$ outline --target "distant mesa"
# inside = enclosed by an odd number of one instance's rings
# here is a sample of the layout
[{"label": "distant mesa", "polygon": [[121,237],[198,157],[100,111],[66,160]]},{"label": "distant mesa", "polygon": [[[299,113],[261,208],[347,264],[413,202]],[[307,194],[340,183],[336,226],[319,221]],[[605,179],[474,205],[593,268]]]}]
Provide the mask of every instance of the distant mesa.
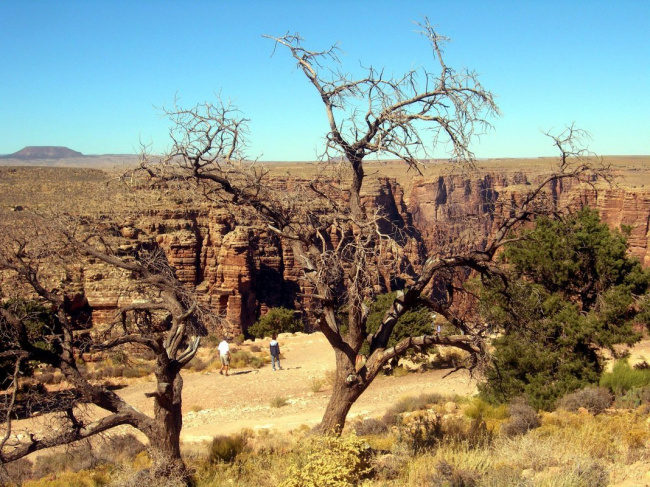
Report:
[{"label": "distant mesa", "polygon": [[81,153],[70,149],[66,147],[52,146],[28,146],[12,154],[5,155],[0,157],[4,158],[21,159],[27,160],[30,159],[59,159],[81,157],[86,157]]}]

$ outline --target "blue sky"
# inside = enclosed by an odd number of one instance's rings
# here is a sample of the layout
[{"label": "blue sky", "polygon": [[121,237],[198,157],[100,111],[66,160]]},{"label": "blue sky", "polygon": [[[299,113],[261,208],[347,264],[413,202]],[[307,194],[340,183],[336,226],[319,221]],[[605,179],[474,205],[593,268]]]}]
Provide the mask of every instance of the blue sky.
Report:
[{"label": "blue sky", "polygon": [[300,32],[308,49],[321,50],[339,40],[345,69],[355,71],[361,62],[399,74],[412,67],[432,65],[430,49],[413,24],[425,16],[453,41],[446,47],[447,64],[477,70],[482,84],[495,93],[503,115],[494,121],[495,128],[472,146],[478,157],[535,157],[555,154],[543,131],[560,129],[573,122],[593,135],[589,148],[600,154],[650,154],[650,4],[647,0],[609,1],[442,1],[309,1],[142,1],[0,0],[0,154],[12,153],[28,145],[62,145],[87,154],[134,153],[142,140],[160,151],[168,146],[168,123],[155,107],[170,106],[177,95],[185,107],[220,97],[233,100],[250,120],[249,156],[269,160],[314,160],[328,126],[318,97],[284,50],[273,53],[273,43],[261,36]]}]

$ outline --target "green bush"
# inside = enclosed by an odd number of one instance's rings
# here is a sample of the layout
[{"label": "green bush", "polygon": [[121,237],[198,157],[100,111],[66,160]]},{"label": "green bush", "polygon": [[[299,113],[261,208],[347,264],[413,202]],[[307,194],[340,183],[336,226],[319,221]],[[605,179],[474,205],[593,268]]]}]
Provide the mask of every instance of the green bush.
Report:
[{"label": "green bush", "polygon": [[353,434],[345,437],[319,436],[310,438],[306,443],[304,453],[296,456],[289,468],[285,479],[279,487],[305,487],[309,486],[350,487],[358,485],[371,472],[370,461],[370,452],[365,442]]},{"label": "green bush", "polygon": [[[430,335],[434,333],[434,327],[431,312],[423,306],[418,306],[403,314],[396,325],[389,341],[388,347],[392,347],[402,339],[409,336]],[[390,307],[397,296],[397,292],[393,292],[377,296],[375,300],[370,306],[370,312],[368,316],[366,324],[367,332],[371,334],[376,332],[380,326],[386,312]],[[361,354],[367,354],[369,350],[365,342],[360,351]]]},{"label": "green bush", "polygon": [[243,435],[239,435],[225,436],[218,436],[213,439],[210,449],[209,456],[211,463],[232,463],[236,458],[244,449],[248,439]]},{"label": "green bush", "polygon": [[638,369],[632,368],[626,360],[620,360],[615,363],[611,372],[603,373],[600,380],[600,385],[608,388],[617,396],[621,396],[633,389],[644,387],[650,385],[650,370],[646,369]]},{"label": "green bush", "polygon": [[258,319],[256,323],[251,326],[248,331],[253,337],[258,338],[270,337],[274,334],[287,333],[293,333],[303,331],[303,324],[294,316],[294,311],[284,308],[271,308],[266,314]]}]

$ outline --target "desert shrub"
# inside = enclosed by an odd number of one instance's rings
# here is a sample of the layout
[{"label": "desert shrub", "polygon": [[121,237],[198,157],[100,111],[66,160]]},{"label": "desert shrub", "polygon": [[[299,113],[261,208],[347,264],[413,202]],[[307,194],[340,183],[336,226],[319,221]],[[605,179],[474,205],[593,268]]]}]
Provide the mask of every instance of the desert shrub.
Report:
[{"label": "desert shrub", "polygon": [[382,418],[382,421],[389,426],[398,425],[401,421],[400,416],[404,413],[427,409],[430,405],[437,404],[445,400],[444,397],[436,393],[430,394],[422,394],[418,396],[407,396],[403,397],[396,403],[388,409]]},{"label": "desert shrub", "polygon": [[315,436],[305,442],[304,451],[294,457],[293,461],[289,468],[285,480],[279,485],[283,487],[302,487],[311,486],[350,487],[358,485],[371,471],[370,452],[364,441],[353,434],[345,437]]},{"label": "desert shrub", "polygon": [[108,467],[103,467],[90,470],[83,470],[74,472],[68,471],[58,472],[55,478],[42,479],[25,483],[25,487],[92,487],[108,485],[111,477]]},{"label": "desert shrub", "polygon": [[110,377],[123,377],[124,375],[124,367],[120,366],[115,366],[117,367],[110,367],[107,372],[107,376]]},{"label": "desert shrub", "polygon": [[431,367],[436,369],[449,368],[455,368],[460,367],[467,363],[470,357],[468,353],[461,350],[452,349],[450,350],[446,350],[445,353],[437,353],[430,364]]},{"label": "desert shrub", "polygon": [[265,363],[263,358],[252,354],[244,350],[233,350],[231,347],[231,357],[230,366],[233,368],[244,368],[248,367],[257,368],[261,368]]},{"label": "desert shrub", "polygon": [[621,396],[616,397],[615,402],[615,407],[620,408],[630,408],[632,409],[637,408],[643,405],[650,406],[650,386],[646,386],[644,387],[631,389]]},{"label": "desert shrub", "polygon": [[330,385],[330,386],[334,384],[336,379],[336,370],[330,369],[332,370],[327,370],[324,374],[324,380],[326,384]]},{"label": "desert shrub", "polygon": [[257,353],[261,352],[261,347],[257,345],[253,345],[250,347],[250,351],[253,353]]},{"label": "desert shrub", "polygon": [[110,355],[110,360],[113,364],[120,365],[126,365],[128,362],[128,356],[124,350],[114,350]]},{"label": "desert shrub", "polygon": [[501,426],[501,432],[508,436],[522,435],[533,429],[538,428],[541,424],[540,418],[534,408],[527,403],[524,398],[517,398],[511,402],[508,409],[510,416],[509,420]]},{"label": "desert shrub", "polygon": [[382,417],[380,421],[384,422],[388,427],[397,425],[401,422],[401,418],[400,414],[398,414],[389,409]]},{"label": "desert shrub", "polygon": [[240,435],[222,436],[218,436],[214,438],[211,444],[209,452],[209,458],[211,462],[216,463],[224,462],[229,463],[233,462],[239,454],[241,454],[246,446],[247,440],[246,436],[239,434]]},{"label": "desert shrub", "polygon": [[608,389],[604,387],[586,387],[567,394],[558,400],[557,407],[569,411],[576,411],[581,408],[587,409],[590,413],[595,414],[601,413],[606,409],[612,405],[612,397]]},{"label": "desert shrub", "polygon": [[219,336],[215,334],[209,334],[203,339],[205,339],[205,343],[206,347],[211,348],[216,348],[220,342],[221,340],[220,336]]},{"label": "desert shrub", "polygon": [[137,455],[145,450],[146,446],[132,434],[123,434],[125,435],[109,436],[99,449],[99,456],[113,463],[119,461],[126,460],[130,461]]},{"label": "desert shrub", "polygon": [[324,383],[324,381],[325,380],[313,377],[308,380],[309,389],[313,392],[316,393],[320,391]]},{"label": "desert shrub", "polygon": [[421,417],[399,427],[397,435],[397,443],[409,452],[413,454],[420,454],[434,449],[442,442],[444,434],[441,417]]},{"label": "desert shrub", "polygon": [[[102,479],[104,475],[101,470],[88,474],[87,470],[94,469],[101,465],[113,465],[123,462],[131,461],[134,457],[145,450],[145,445],[132,434],[107,437],[100,445],[91,447],[88,442],[82,442],[70,447],[63,453],[39,456],[36,460],[33,468],[34,478],[53,476],[65,471],[72,473],[77,472],[85,472],[91,479],[97,473],[97,479]],[[106,485],[99,482],[91,483],[67,484],[63,481],[60,485]]]},{"label": "desert shrub", "polygon": [[633,369],[626,360],[620,360],[615,363],[611,372],[607,372],[602,374],[600,381],[601,386],[609,388],[615,395],[619,396],[623,395],[632,389],[644,387],[650,385],[650,370],[646,369]]},{"label": "desert shrub", "polygon": [[493,438],[492,431],[488,429],[486,423],[481,419],[474,419],[470,421],[461,417],[454,417],[444,420],[437,414],[435,417],[421,416],[404,424],[399,427],[397,438],[398,444],[412,454],[420,454],[434,450],[443,445],[464,445],[474,448],[482,447],[492,442]]},{"label": "desert shrub", "polygon": [[266,314],[258,319],[247,331],[254,337],[259,338],[269,337],[274,334],[287,333],[293,333],[303,331],[303,326],[300,320],[295,318],[294,311],[284,308],[271,308]]},{"label": "desert shrub", "polygon": [[31,461],[26,458],[21,458],[19,460],[5,464],[3,464],[3,468],[0,469],[0,485],[12,486],[14,485],[18,486],[23,484],[27,479],[31,478],[33,465],[32,461]]},{"label": "desert shrub", "polygon": [[447,485],[457,487],[473,487],[479,485],[480,476],[476,471],[461,469],[451,464],[444,460],[439,460],[429,479],[430,485]]},{"label": "desert shrub", "polygon": [[128,378],[137,378],[144,377],[148,375],[152,372],[151,366],[139,365],[140,366],[124,368],[123,371],[123,377]]},{"label": "desert shrub", "polygon": [[371,418],[355,422],[352,427],[354,430],[356,435],[360,436],[381,435],[386,433],[389,429],[389,425],[382,421],[374,418]]},{"label": "desert shrub", "polygon": [[[56,380],[57,376],[55,373],[49,372],[45,372],[40,374],[38,378],[42,383],[47,384],[53,384],[57,383]],[[59,377],[59,383],[60,381],[60,375]]]},{"label": "desert shrub", "polygon": [[396,367],[391,370],[393,376],[397,378],[406,376],[409,372],[409,370],[402,366],[398,366],[400,367]]},{"label": "desert shrub", "polygon": [[272,398],[270,402],[270,406],[274,408],[279,408],[284,406],[288,404],[288,401],[286,397],[280,396],[276,396]]},{"label": "desert shrub", "polygon": [[240,345],[243,344],[246,338],[243,334],[240,334],[236,336],[233,341],[236,345]]},{"label": "desert shrub", "polygon": [[445,398],[439,394],[434,393],[430,394],[421,394],[417,396],[409,396],[403,397],[389,409],[389,411],[396,414],[400,414],[406,412],[410,412],[427,409],[428,406],[439,403]]},{"label": "desert shrub", "polygon": [[68,448],[63,454],[53,454],[41,456],[36,458],[33,469],[35,478],[39,478],[59,473],[67,470],[72,472],[76,472],[93,468],[101,463],[105,463],[96,453],[92,451],[88,442],[82,442],[72,447]]},{"label": "desert shrub", "polygon": [[[404,473],[405,464],[407,463],[408,457],[393,455],[395,454],[387,454],[385,455],[377,456],[372,459],[372,468],[373,472],[372,479],[377,482],[390,481],[397,481]],[[398,485],[396,484],[387,484],[390,485]]]},{"label": "desert shrub", "polygon": [[474,419],[485,419],[502,420],[508,418],[508,408],[504,405],[493,405],[478,397],[474,397],[464,410],[464,414],[468,417]]},{"label": "desert shrub", "polygon": [[188,363],[187,367],[188,369],[196,371],[196,372],[200,372],[204,370],[208,367],[209,363],[196,355],[192,358],[192,360]]}]

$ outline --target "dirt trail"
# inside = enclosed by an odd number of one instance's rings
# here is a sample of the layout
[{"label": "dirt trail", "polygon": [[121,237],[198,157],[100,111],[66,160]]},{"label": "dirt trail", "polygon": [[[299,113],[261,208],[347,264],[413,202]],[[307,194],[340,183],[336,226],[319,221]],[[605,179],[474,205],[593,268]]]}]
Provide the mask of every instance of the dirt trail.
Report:
[{"label": "dirt trail", "polygon": [[[245,428],[256,429],[267,428],[286,431],[305,425],[312,427],[320,421],[332,389],[325,383],[326,372],[334,370],[334,353],[321,333],[306,335],[280,335],[279,340],[282,350],[284,371],[273,371],[270,364],[260,369],[233,370],[229,377],[222,376],[217,372],[184,372],[183,405],[184,421],[181,439],[185,442],[206,441],[217,435],[233,433]],[[468,395],[475,391],[476,383],[463,371],[444,377],[448,370],[409,374],[403,377],[378,377],[350,411],[349,419],[381,416],[392,405],[403,396],[435,392],[451,395]],[[154,389],[153,380],[147,380],[130,385],[119,392],[128,402],[147,413],[152,414],[152,402],[143,394]],[[287,405],[280,407],[273,407],[270,402],[277,397],[287,398]],[[312,393],[312,383],[315,379],[324,382],[321,391]],[[268,340],[255,342],[265,351],[268,347]]]}]

